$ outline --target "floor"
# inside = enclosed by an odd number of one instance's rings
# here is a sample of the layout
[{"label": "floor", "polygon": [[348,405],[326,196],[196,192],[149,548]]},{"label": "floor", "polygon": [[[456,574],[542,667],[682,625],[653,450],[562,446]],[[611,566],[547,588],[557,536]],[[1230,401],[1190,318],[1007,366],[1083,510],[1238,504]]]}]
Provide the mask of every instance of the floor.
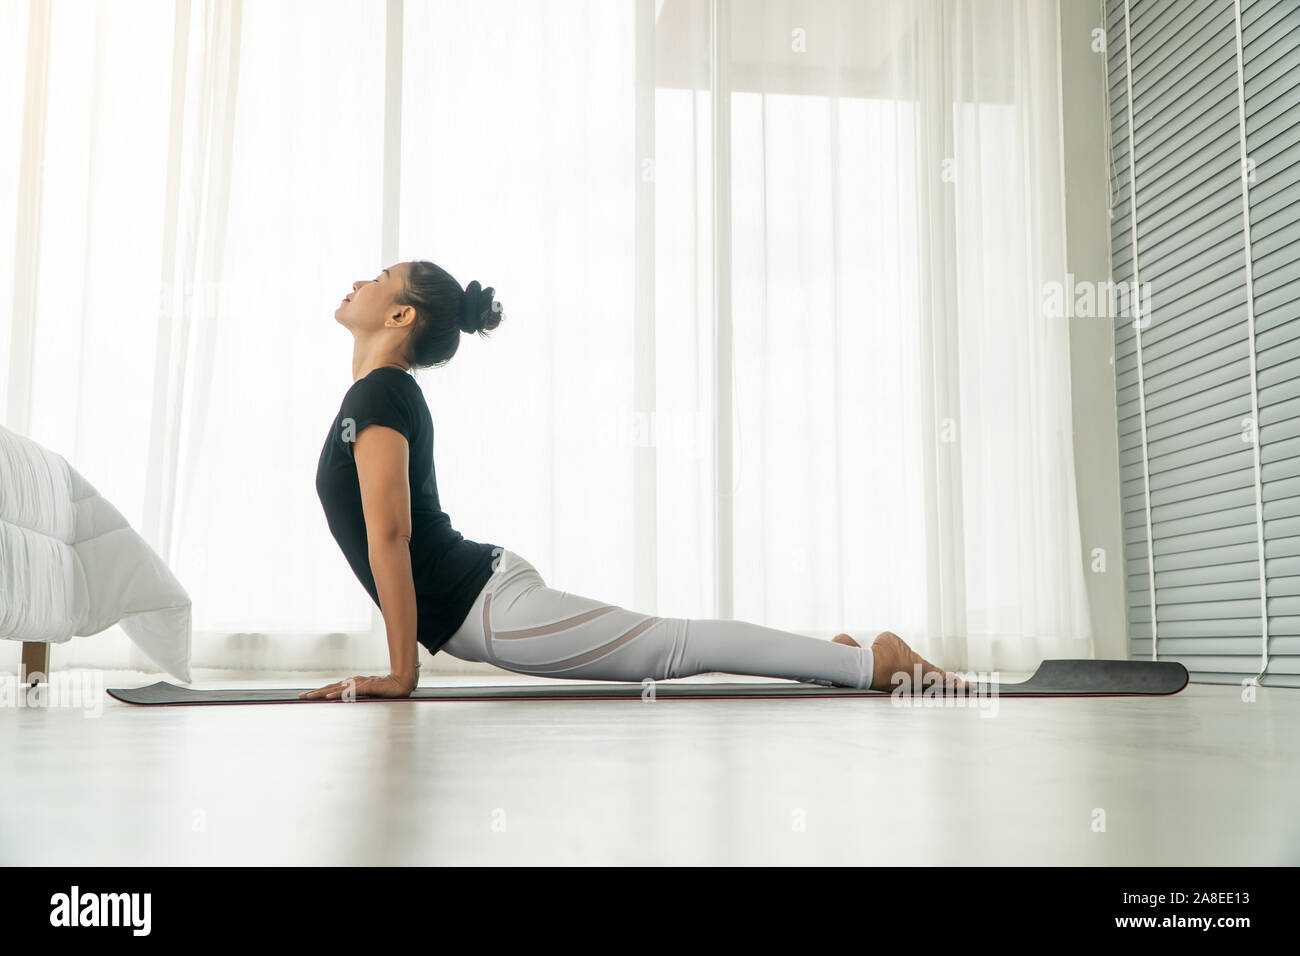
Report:
[{"label": "floor", "polygon": [[[894,706],[888,699],[577,702],[402,702],[145,708],[119,704],[101,688],[152,682],[139,676],[91,672],[67,677],[88,694],[85,706],[20,707],[11,694],[0,710],[0,864],[1035,864],[1300,864],[1300,691],[1264,688],[1246,703],[1239,688],[1195,684],[1174,698],[999,700],[993,709]],[[263,686],[315,686],[326,681],[300,677]],[[426,677],[426,682],[482,683],[484,678]]]}]

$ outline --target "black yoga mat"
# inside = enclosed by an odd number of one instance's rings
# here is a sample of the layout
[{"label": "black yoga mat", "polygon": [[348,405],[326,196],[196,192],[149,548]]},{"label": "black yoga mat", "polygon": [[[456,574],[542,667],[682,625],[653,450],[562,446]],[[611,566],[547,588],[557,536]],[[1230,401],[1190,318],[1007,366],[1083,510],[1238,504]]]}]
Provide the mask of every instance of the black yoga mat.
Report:
[{"label": "black yoga mat", "polygon": [[[1013,697],[1156,696],[1176,694],[1186,686],[1189,674],[1181,663],[1169,661],[1080,660],[1044,660],[1030,679],[1017,683],[980,684],[976,693]],[[637,683],[564,684],[547,682],[538,684],[434,687],[419,686],[408,699],[356,698],[361,701],[549,700],[640,700],[645,688]],[[657,681],[654,685],[655,699],[717,699],[865,697],[888,699],[889,692],[832,687],[796,682],[734,683],[701,683],[685,681]],[[254,703],[339,703],[343,701],[301,700],[297,695],[308,688],[284,689],[191,689],[160,681],[142,688],[109,688],[106,693],[125,703],[144,705],[245,704]]]}]

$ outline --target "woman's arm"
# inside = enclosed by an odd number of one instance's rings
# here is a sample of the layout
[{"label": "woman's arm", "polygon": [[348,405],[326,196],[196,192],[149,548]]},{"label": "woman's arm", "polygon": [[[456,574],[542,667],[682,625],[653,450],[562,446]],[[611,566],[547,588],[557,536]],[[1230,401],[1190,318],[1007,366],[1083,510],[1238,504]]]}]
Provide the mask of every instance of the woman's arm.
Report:
[{"label": "woman's arm", "polygon": [[[388,676],[351,678],[356,696],[407,697],[417,684],[417,606],[410,554],[411,518],[407,440],[400,432],[384,426],[372,425],[360,431],[353,450],[358,474],[368,545],[368,556],[387,633],[391,669]],[[340,698],[347,690],[348,680],[299,695],[304,698]]]},{"label": "woman's arm", "polygon": [[399,431],[378,425],[366,428],[358,435],[354,450],[367,533],[369,557],[387,633],[390,657],[390,675],[409,691],[415,687],[417,680],[417,607],[410,552],[411,518],[407,440]]}]

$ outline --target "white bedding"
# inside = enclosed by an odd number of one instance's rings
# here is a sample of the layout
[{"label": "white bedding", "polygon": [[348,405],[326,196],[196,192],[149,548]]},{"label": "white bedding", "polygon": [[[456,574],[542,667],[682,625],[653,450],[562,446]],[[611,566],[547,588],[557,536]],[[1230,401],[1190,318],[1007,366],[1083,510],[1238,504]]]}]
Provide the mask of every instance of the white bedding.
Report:
[{"label": "white bedding", "polygon": [[164,562],[108,501],[59,455],[22,436],[0,426],[0,639],[62,643],[74,636],[93,636],[117,623],[155,665],[181,681],[190,682],[191,599]]}]

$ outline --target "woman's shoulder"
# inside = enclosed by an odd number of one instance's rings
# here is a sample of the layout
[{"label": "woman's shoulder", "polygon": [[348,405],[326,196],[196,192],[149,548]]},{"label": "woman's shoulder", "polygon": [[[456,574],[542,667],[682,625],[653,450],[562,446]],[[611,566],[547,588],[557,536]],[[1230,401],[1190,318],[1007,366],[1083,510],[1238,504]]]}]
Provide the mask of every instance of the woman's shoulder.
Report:
[{"label": "woman's shoulder", "polygon": [[[398,429],[411,438],[420,428],[428,413],[422,389],[408,373],[389,367],[380,367],[355,381],[344,396],[340,413],[340,420],[353,420],[359,429],[365,423],[385,424]],[[410,380],[403,383],[401,377]]]},{"label": "woman's shoulder", "polygon": [[400,396],[408,401],[414,399],[423,400],[423,391],[410,373],[388,366],[380,366],[355,381],[348,391],[347,396],[360,396],[379,395]]}]

